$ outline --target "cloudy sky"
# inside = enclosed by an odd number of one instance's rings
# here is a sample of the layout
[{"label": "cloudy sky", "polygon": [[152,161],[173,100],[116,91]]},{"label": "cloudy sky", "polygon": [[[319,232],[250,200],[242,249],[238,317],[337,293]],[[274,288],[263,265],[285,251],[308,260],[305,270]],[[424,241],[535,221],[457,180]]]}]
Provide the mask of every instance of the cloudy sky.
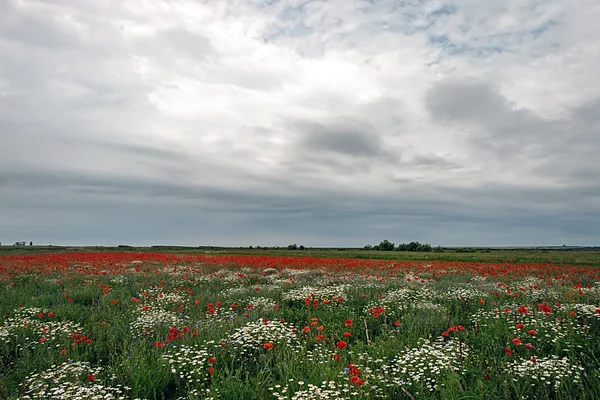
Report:
[{"label": "cloudy sky", "polygon": [[596,0],[446,0],[0,0],[0,242],[23,240],[59,244],[117,244],[258,245],[360,246],[387,238],[396,242],[420,241],[440,245],[600,245],[600,3]]}]

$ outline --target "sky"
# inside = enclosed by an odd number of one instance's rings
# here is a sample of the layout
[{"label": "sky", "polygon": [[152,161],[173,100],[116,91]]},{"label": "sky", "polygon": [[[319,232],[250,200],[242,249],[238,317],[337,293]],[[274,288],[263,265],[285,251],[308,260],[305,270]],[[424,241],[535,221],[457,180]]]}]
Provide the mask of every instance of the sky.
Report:
[{"label": "sky", "polygon": [[102,0],[0,0],[0,242],[26,241],[43,244],[284,246],[293,243],[309,246],[362,246],[386,239],[397,243],[417,241],[446,246],[600,245],[600,3],[596,0],[447,0]]}]

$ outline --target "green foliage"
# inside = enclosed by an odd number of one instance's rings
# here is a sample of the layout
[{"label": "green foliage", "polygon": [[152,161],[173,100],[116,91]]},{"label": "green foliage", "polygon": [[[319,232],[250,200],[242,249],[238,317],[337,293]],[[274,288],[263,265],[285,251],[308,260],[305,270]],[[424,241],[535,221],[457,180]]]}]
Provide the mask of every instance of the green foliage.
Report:
[{"label": "green foliage", "polygon": [[376,245],[377,250],[382,251],[393,251],[395,246],[393,242],[391,242],[386,239],[387,240],[383,240],[377,247]]},{"label": "green foliage", "polygon": [[433,247],[429,244],[425,243],[422,244],[418,242],[412,241],[414,242],[399,244],[395,250],[398,251],[420,252],[431,252]]}]

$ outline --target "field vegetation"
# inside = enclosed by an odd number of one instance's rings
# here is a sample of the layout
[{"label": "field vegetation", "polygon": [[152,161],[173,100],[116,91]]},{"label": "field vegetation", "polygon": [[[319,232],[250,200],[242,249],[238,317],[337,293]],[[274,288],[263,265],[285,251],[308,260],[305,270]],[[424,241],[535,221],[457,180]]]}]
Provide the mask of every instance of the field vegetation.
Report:
[{"label": "field vegetation", "polygon": [[599,399],[600,393],[600,273],[597,251],[539,250],[446,249],[442,252],[420,252],[320,249],[119,248],[119,253],[108,249],[60,249],[33,247],[5,249],[0,261],[0,399],[211,399]]}]

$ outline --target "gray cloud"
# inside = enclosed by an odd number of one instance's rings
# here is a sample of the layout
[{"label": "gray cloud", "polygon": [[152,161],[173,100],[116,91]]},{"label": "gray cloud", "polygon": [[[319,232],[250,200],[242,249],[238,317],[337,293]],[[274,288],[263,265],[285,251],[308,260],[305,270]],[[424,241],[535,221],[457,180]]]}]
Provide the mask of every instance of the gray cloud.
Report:
[{"label": "gray cloud", "polygon": [[600,223],[600,164],[595,161],[600,147],[600,89],[594,68],[600,61],[598,11],[593,2],[539,1],[526,5],[516,0],[489,7],[473,0],[452,0],[440,8],[418,1],[236,2],[123,2],[107,5],[100,2],[7,0],[0,3],[0,241],[32,240],[59,243],[151,244],[160,243],[241,245],[302,243],[306,245],[359,246],[386,238],[396,241],[420,240],[443,245],[597,244]]},{"label": "gray cloud", "polygon": [[349,119],[329,124],[325,124],[309,121],[301,121],[294,123],[295,128],[300,131],[301,136],[300,145],[304,147],[311,152],[331,152],[346,155],[353,157],[378,157],[385,154],[384,148],[380,137],[373,127]]}]

